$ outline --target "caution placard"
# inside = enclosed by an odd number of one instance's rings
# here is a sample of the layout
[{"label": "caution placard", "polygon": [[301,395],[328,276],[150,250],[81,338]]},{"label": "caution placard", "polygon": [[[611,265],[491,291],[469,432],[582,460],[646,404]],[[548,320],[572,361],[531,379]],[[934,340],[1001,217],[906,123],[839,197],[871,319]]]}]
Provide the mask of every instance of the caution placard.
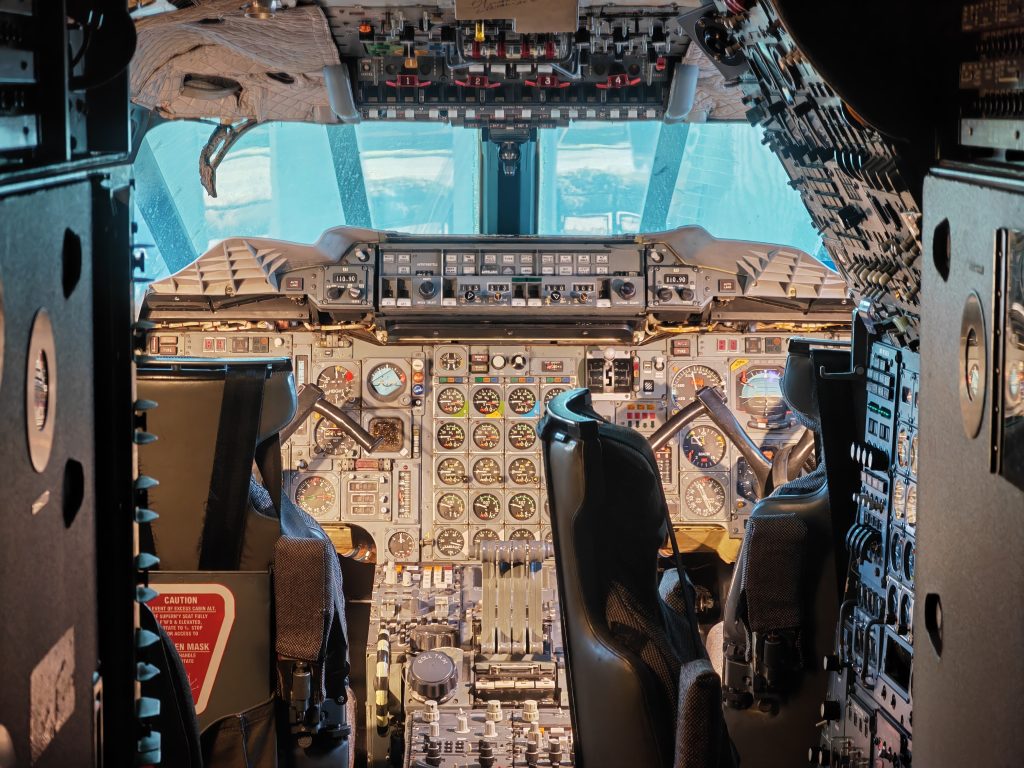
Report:
[{"label": "caution placard", "polygon": [[163,583],[154,586],[160,593],[148,605],[175,645],[188,677],[197,714],[201,714],[206,709],[235,618],[235,601],[232,592],[220,584],[185,584]]}]

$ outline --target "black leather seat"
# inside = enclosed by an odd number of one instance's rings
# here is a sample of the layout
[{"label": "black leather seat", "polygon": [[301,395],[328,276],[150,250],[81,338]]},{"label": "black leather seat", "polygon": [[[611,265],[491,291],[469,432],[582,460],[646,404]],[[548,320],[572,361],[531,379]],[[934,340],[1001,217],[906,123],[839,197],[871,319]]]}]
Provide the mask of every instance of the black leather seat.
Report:
[{"label": "black leather seat", "polygon": [[[821,459],[814,471],[780,486],[769,496],[759,501],[752,511],[724,611],[724,662],[723,681],[729,730],[744,766],[792,766],[806,763],[808,748],[817,741],[821,702],[826,698],[827,677],[820,660],[830,649],[837,616],[836,558],[825,463]],[[783,394],[794,414],[804,426],[820,435],[821,424],[817,406],[816,379],[810,343],[792,342],[782,383]]]},{"label": "black leather seat", "polygon": [[[207,767],[277,765],[278,755],[291,755],[295,765],[348,765],[347,683],[348,649],[340,571],[334,546],[316,522],[281,494],[280,433],[296,413],[296,394],[289,360],[193,360],[152,358],[139,368],[137,389],[146,409],[146,431],[159,438],[140,449],[140,473],[160,482],[148,489],[148,505],[159,517],[139,528],[142,547],[160,558],[149,577],[156,593],[219,591],[233,606],[233,620],[212,686],[196,699],[197,683],[193,678],[190,691],[167,690],[167,682],[181,679],[167,660],[175,651],[165,647],[156,665],[165,672],[146,685],[157,694],[176,703],[171,711],[182,716],[157,722],[170,737],[163,742],[164,759],[194,767],[195,748],[173,741],[192,740],[181,702],[195,699],[202,733],[202,760]],[[158,619],[172,621],[159,595],[149,603]],[[152,618],[143,619],[154,632]]]},{"label": "black leather seat", "polygon": [[604,421],[593,411],[588,390],[575,390],[551,400],[541,426],[574,727],[577,766],[588,768],[627,766],[730,766],[731,754],[721,715],[719,680],[708,663],[695,618],[692,587],[686,579],[681,587],[676,570],[668,571],[659,588],[658,551],[668,536],[668,515],[653,452],[645,439],[636,432]]}]

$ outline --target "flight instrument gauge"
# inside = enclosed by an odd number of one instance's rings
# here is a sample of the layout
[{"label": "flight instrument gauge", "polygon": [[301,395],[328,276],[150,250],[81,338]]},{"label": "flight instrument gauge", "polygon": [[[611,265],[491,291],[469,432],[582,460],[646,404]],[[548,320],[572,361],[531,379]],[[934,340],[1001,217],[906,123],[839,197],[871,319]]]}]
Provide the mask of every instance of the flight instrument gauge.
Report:
[{"label": "flight instrument gauge", "polygon": [[675,375],[671,384],[671,391],[674,404],[676,408],[681,408],[694,400],[698,391],[708,386],[717,387],[722,387],[722,378],[715,370],[703,365],[692,365],[684,368]]},{"label": "flight instrument gauge", "polygon": [[552,400],[559,395],[567,391],[567,388],[563,387],[553,387],[545,391],[543,401],[545,406]]},{"label": "flight instrument gauge", "polygon": [[304,479],[296,486],[294,494],[295,503],[303,510],[316,518],[330,513],[336,499],[336,492],[334,486],[325,478],[321,476],[312,476]]},{"label": "flight instrument gauge", "polygon": [[435,533],[435,549],[446,557],[456,557],[461,553],[465,545],[465,537],[459,530],[451,528],[444,528]]},{"label": "flight instrument gauge", "polygon": [[910,470],[912,474],[916,476],[918,471],[919,447],[919,441],[918,436],[916,433],[911,441],[910,448]]},{"label": "flight instrument gauge", "polygon": [[696,467],[703,469],[711,468],[719,464],[725,456],[726,448],[726,441],[721,432],[711,426],[699,425],[689,430],[683,438],[683,452],[687,459]]},{"label": "flight instrument gauge", "polygon": [[781,429],[792,426],[795,422],[783,397],[781,387],[783,367],[756,365],[742,370],[737,377],[737,388],[736,395],[737,407],[751,416],[747,423],[750,428],[765,430]]},{"label": "flight instrument gauge", "polygon": [[468,480],[465,464],[458,458],[450,457],[444,459],[437,464],[437,475],[442,484],[451,486],[462,484]]},{"label": "flight instrument gauge", "polygon": [[476,425],[473,430],[472,435],[474,444],[482,450],[492,450],[500,445],[501,439],[501,433],[498,427],[494,423],[488,422],[484,422]]},{"label": "flight instrument gauge", "polygon": [[539,481],[536,465],[531,459],[522,457],[514,459],[509,465],[508,470],[509,477],[514,484],[519,485],[536,485]]},{"label": "flight instrument gauge", "polygon": [[508,536],[508,540],[513,541],[534,541],[536,538],[533,532],[524,528],[520,528],[512,531]]},{"label": "flight instrument gauge", "polygon": [[314,433],[315,451],[320,454],[336,456],[354,454],[357,449],[354,440],[343,430],[327,419],[320,417],[316,422]]},{"label": "flight instrument gauge", "polygon": [[488,528],[481,528],[474,534],[472,542],[474,551],[474,556],[478,558],[480,557],[479,547],[482,542],[487,541],[498,541],[500,538],[498,532]]},{"label": "flight instrument gauge", "polygon": [[464,363],[464,359],[461,353],[454,350],[447,350],[440,355],[438,359],[439,367],[445,371],[455,371],[461,368]]},{"label": "flight instrument gauge", "polygon": [[407,374],[399,367],[393,363],[388,362],[379,364],[372,368],[367,376],[367,384],[376,399],[382,402],[389,402],[397,399],[405,391],[407,384]]},{"label": "flight instrument gauge", "polygon": [[917,519],[917,489],[916,485],[910,485],[907,490],[906,509],[906,523],[909,525],[916,525]]},{"label": "flight instrument gauge", "polygon": [[404,444],[404,421],[398,417],[381,417],[370,418],[368,426],[368,431],[372,437],[383,438],[377,449],[378,452],[400,452]]},{"label": "flight instrument gauge", "polygon": [[530,413],[536,405],[537,399],[536,394],[530,389],[519,387],[508,393],[507,400],[510,409],[517,415],[524,415]]},{"label": "flight instrument gauge", "polygon": [[388,552],[396,561],[410,561],[414,559],[416,542],[410,533],[403,531],[399,531],[392,534],[388,541]]},{"label": "flight instrument gauge", "polygon": [[487,457],[477,460],[474,464],[472,470],[472,475],[475,481],[484,485],[493,485],[501,482],[501,466],[495,459]]},{"label": "flight instrument gauge", "polygon": [[452,521],[460,519],[465,511],[465,502],[462,497],[455,493],[448,492],[441,495],[437,500],[436,509],[438,517],[447,521]]},{"label": "flight instrument gauge", "polygon": [[906,468],[909,464],[910,458],[910,437],[907,431],[901,428],[898,433],[896,448],[896,452],[898,465],[902,468]]},{"label": "flight instrument gauge", "polygon": [[436,438],[439,445],[446,450],[456,450],[462,446],[465,441],[466,436],[465,431],[462,426],[454,422],[446,422],[439,426],[436,433]]},{"label": "flight instrument gauge", "polygon": [[466,405],[466,399],[464,393],[459,389],[452,387],[448,387],[443,389],[438,393],[436,401],[439,410],[443,413],[450,416],[458,414],[463,411]]},{"label": "flight instrument gauge", "polygon": [[724,508],[726,500],[726,492],[722,485],[715,479],[711,477],[699,477],[690,482],[685,490],[684,497],[689,511],[694,515],[700,517],[712,517],[720,513]]},{"label": "flight instrument gauge", "polygon": [[476,518],[482,521],[493,521],[500,515],[501,509],[501,504],[497,496],[491,493],[483,493],[476,496],[473,502],[473,512]]},{"label": "flight instrument gauge", "polygon": [[516,493],[507,500],[509,514],[517,521],[527,521],[534,517],[537,511],[537,506],[536,501],[533,497],[526,493]]},{"label": "flight instrument gauge", "polygon": [[520,421],[513,424],[508,431],[508,439],[511,446],[517,450],[528,450],[536,443],[536,433],[533,427],[530,423]]},{"label": "flight instrument gauge", "polygon": [[490,387],[484,387],[474,391],[472,400],[474,408],[477,412],[483,415],[489,415],[498,411],[501,405],[501,398],[497,390]]},{"label": "flight instrument gauge", "polygon": [[335,365],[322,370],[317,379],[317,385],[324,393],[327,399],[334,405],[342,406],[357,399],[359,382],[355,370],[342,365]]},{"label": "flight instrument gauge", "polygon": [[893,513],[896,520],[901,520],[904,516],[904,504],[906,496],[906,485],[901,481],[897,479],[894,483],[892,489],[892,497]]}]

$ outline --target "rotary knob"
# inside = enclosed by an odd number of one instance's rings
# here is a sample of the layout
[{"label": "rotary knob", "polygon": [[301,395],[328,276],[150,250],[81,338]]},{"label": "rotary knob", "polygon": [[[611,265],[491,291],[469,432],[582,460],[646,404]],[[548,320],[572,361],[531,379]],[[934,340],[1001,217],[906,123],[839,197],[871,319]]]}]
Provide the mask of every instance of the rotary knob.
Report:
[{"label": "rotary knob", "polygon": [[421,282],[418,289],[421,296],[426,299],[433,298],[437,291],[437,287],[432,280],[426,280]]},{"label": "rotary knob", "polygon": [[629,281],[622,281],[617,290],[618,294],[624,299],[628,300],[633,298],[636,293],[636,288],[635,284]]},{"label": "rotary knob", "polygon": [[657,289],[656,294],[657,297],[660,302],[666,303],[672,300],[674,296],[674,292],[670,288],[666,287],[661,287]]},{"label": "rotary knob", "polygon": [[414,693],[423,699],[441,701],[453,691],[458,681],[458,669],[451,657],[440,651],[433,650],[419,653],[409,667],[408,681]]}]

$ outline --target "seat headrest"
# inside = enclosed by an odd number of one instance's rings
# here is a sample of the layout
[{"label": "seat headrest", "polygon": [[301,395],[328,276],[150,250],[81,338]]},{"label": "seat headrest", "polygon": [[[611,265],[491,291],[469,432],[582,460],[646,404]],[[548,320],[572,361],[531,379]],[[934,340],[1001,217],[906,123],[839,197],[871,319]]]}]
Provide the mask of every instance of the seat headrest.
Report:
[{"label": "seat headrest", "polygon": [[815,374],[810,354],[810,346],[805,344],[794,344],[790,343],[785,370],[782,380],[782,393],[785,400],[799,421],[807,428],[817,430],[820,425],[820,416],[815,394]]}]

